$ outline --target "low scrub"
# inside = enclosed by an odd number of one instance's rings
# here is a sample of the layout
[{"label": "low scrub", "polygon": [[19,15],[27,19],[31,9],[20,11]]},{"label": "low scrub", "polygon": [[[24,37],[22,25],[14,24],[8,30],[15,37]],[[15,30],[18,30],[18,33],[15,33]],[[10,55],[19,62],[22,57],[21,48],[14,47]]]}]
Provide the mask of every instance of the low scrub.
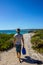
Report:
[{"label": "low scrub", "polygon": [[13,47],[13,41],[12,43],[10,39],[12,39],[14,34],[0,34],[0,51],[8,50],[9,49]]},{"label": "low scrub", "polygon": [[34,37],[33,35],[31,39],[32,47],[32,48],[36,50],[41,53],[43,53],[43,30],[38,30],[36,31]]}]

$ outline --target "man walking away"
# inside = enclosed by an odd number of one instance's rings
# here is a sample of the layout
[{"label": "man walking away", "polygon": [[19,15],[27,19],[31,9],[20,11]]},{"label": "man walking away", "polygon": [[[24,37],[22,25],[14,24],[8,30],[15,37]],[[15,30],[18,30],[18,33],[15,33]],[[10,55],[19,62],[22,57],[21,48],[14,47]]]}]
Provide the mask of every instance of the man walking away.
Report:
[{"label": "man walking away", "polygon": [[15,38],[14,42],[16,46],[16,50],[17,56],[19,60],[20,64],[21,63],[21,59],[20,61],[21,55],[21,40],[23,43],[23,48],[24,46],[24,41],[23,36],[24,35],[20,34],[20,29],[18,29],[16,30],[17,34],[14,35],[14,40]]}]

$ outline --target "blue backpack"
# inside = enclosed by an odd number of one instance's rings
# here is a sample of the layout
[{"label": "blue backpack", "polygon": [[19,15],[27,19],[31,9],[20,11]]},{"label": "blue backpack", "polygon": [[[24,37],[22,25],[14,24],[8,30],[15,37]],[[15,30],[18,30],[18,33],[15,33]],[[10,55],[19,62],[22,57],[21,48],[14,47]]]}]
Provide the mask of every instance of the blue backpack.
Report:
[{"label": "blue backpack", "polygon": [[24,47],[22,49],[22,54],[25,55],[26,53],[26,51]]}]

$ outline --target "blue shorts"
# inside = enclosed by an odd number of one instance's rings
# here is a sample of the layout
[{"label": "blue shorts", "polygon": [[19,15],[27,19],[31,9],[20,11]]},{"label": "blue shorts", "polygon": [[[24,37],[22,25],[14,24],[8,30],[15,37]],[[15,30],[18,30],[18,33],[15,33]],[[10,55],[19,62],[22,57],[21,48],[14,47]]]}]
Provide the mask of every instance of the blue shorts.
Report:
[{"label": "blue shorts", "polygon": [[21,45],[16,45],[16,52],[19,53],[17,52],[21,53]]}]

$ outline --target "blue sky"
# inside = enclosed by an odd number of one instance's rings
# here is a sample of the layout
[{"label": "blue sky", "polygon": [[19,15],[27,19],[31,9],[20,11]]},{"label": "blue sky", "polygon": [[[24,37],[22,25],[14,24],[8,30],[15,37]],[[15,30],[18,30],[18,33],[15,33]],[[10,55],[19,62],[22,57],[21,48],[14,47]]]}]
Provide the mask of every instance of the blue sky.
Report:
[{"label": "blue sky", "polygon": [[28,28],[29,29],[40,29],[38,28],[43,29],[43,0],[0,0],[0,30],[13,29],[19,28],[24,29]]}]

